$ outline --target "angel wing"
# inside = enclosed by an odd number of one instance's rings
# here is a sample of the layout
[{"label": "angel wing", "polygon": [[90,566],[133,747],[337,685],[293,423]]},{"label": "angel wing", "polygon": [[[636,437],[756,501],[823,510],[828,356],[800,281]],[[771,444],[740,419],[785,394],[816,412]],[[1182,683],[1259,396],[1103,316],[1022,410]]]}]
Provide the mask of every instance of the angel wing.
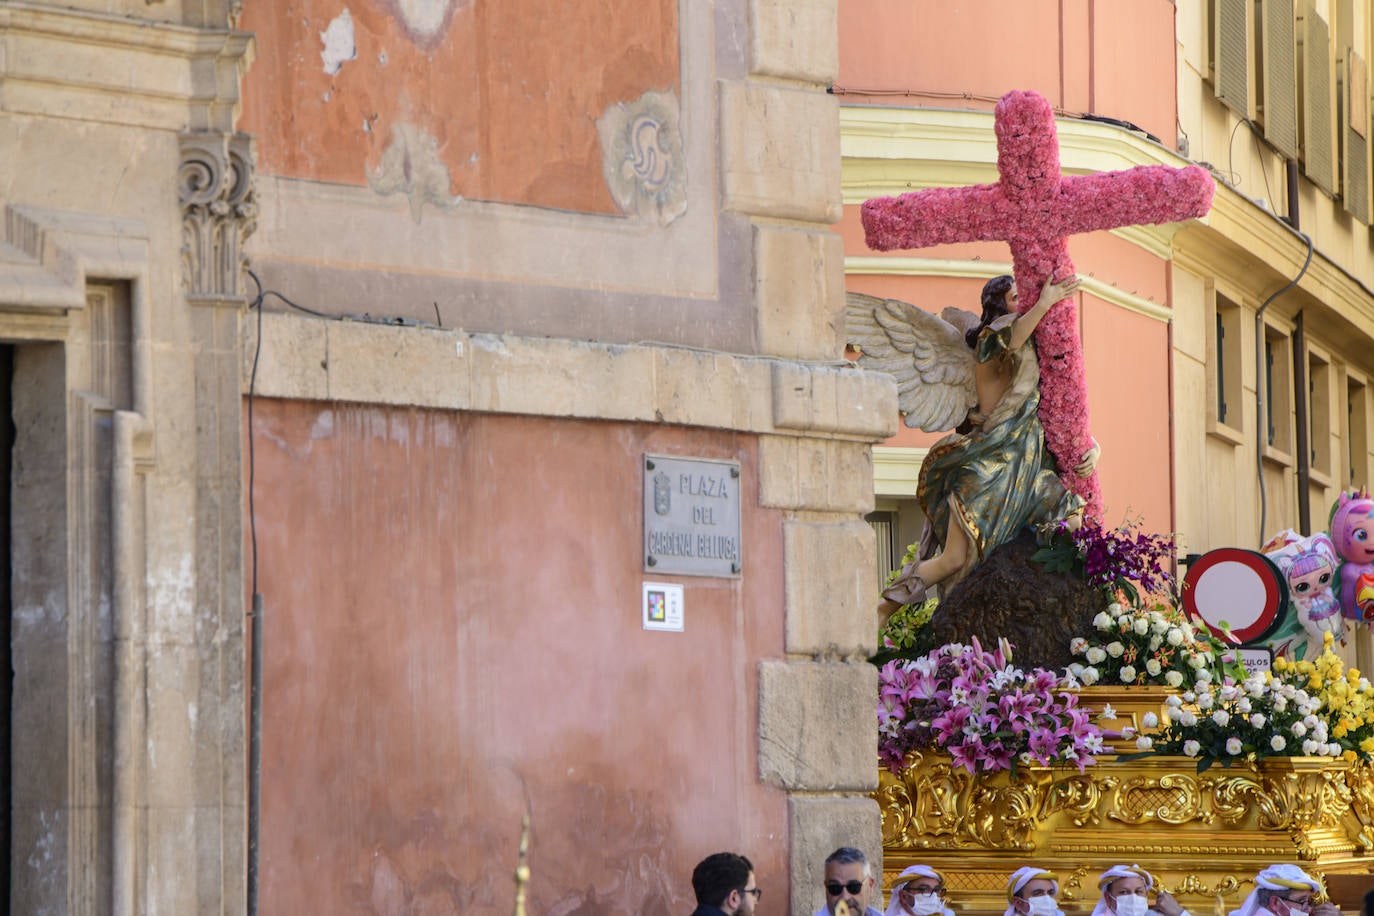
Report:
[{"label": "angel wing", "polygon": [[861,351],[860,366],[890,373],[898,381],[899,407],[906,425],[932,433],[957,427],[977,403],[974,381],[974,356],[963,337],[969,318],[975,327],[979,319],[964,310],[946,308],[941,318],[901,301],[848,292],[846,298],[847,343]]}]

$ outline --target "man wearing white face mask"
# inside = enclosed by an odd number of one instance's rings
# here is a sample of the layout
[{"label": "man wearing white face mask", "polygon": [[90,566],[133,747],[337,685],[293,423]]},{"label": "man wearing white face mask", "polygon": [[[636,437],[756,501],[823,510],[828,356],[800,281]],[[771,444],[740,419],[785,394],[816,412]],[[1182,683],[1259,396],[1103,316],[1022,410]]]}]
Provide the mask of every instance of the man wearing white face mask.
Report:
[{"label": "man wearing white face mask", "polygon": [[1171,895],[1161,890],[1157,895],[1155,905],[1150,907],[1147,894],[1154,888],[1154,880],[1150,873],[1137,865],[1115,865],[1102,873],[1098,881],[1101,897],[1094,908],[1092,916],[1148,916],[1153,913],[1159,916],[1190,916]]},{"label": "man wearing white face mask", "polygon": [[1322,891],[1320,883],[1295,865],[1272,865],[1256,875],[1255,888],[1239,909],[1231,912],[1229,916],[1309,916],[1340,916],[1340,911],[1334,904],[1327,902],[1313,905],[1313,897]]},{"label": "man wearing white face mask", "polygon": [[1003,916],[1064,916],[1056,902],[1059,886],[1056,876],[1043,868],[1028,866],[1019,869],[1010,876],[1007,887],[1007,897],[1009,904]]},{"label": "man wearing white face mask", "polygon": [[945,883],[942,875],[927,865],[913,865],[904,870],[898,877],[892,887],[889,905],[884,916],[949,916],[955,916],[945,903]]}]

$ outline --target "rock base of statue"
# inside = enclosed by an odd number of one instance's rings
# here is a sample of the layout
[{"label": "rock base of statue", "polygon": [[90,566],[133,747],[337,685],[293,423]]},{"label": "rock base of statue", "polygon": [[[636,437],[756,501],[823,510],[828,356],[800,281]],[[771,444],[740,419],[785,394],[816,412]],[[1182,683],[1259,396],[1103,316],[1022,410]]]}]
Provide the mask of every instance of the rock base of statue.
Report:
[{"label": "rock base of statue", "polygon": [[967,643],[974,635],[986,646],[995,646],[999,635],[1012,644],[1017,662],[1033,658],[1038,667],[1061,670],[1074,660],[1068,648],[1073,638],[1092,632],[1091,620],[1107,606],[1099,589],[1068,573],[1047,573],[1042,564],[1031,559],[1039,547],[1032,532],[1025,530],[1016,539],[995,549],[968,577],[943,594],[930,622],[930,641],[936,646],[954,642]]},{"label": "rock base of statue", "polygon": [[875,798],[882,810],[885,890],[904,867],[922,862],[944,873],[953,905],[961,916],[998,915],[1006,908],[1006,876],[1025,863],[1055,871],[1061,883],[1060,905],[1068,916],[1088,916],[1098,896],[1096,876],[1113,864],[1136,863],[1155,874],[1157,882],[1195,914],[1220,914],[1237,908],[1252,888],[1254,874],[1273,863],[1296,863],[1315,876],[1368,873],[1374,868],[1374,766],[1329,758],[1273,758],[1197,772],[1195,759],[1160,756],[1125,762],[1103,761],[1081,773],[1072,768],[1021,767],[1014,778],[1007,772],[969,774],[941,752],[911,753],[901,775],[882,770]]}]

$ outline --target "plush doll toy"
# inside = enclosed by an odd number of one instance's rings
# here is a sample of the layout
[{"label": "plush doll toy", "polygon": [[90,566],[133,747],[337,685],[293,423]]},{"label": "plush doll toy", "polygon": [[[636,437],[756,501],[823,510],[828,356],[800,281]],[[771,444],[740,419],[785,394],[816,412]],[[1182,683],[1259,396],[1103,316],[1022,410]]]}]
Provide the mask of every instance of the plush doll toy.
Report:
[{"label": "plush doll toy", "polygon": [[1358,493],[1342,492],[1334,508],[1330,525],[1330,537],[1337,553],[1343,561],[1340,567],[1340,605],[1345,618],[1369,622],[1374,620],[1374,501],[1362,487]]}]

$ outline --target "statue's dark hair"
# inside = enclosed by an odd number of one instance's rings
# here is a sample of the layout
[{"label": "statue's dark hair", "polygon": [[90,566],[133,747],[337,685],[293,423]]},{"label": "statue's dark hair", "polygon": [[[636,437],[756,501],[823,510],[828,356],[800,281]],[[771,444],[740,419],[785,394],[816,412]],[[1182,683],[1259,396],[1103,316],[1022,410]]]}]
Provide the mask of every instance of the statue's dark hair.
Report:
[{"label": "statue's dark hair", "polygon": [[754,869],[748,858],[734,853],[722,852],[709,856],[697,865],[692,876],[692,883],[698,905],[720,908],[733,890],[743,891],[748,883],[748,875]]},{"label": "statue's dark hair", "polygon": [[1006,295],[1012,289],[1014,281],[1011,275],[1002,275],[990,279],[984,286],[981,293],[982,316],[978,327],[967,332],[964,339],[970,348],[976,348],[977,340],[983,329],[999,318],[1009,313],[1006,301]]}]

